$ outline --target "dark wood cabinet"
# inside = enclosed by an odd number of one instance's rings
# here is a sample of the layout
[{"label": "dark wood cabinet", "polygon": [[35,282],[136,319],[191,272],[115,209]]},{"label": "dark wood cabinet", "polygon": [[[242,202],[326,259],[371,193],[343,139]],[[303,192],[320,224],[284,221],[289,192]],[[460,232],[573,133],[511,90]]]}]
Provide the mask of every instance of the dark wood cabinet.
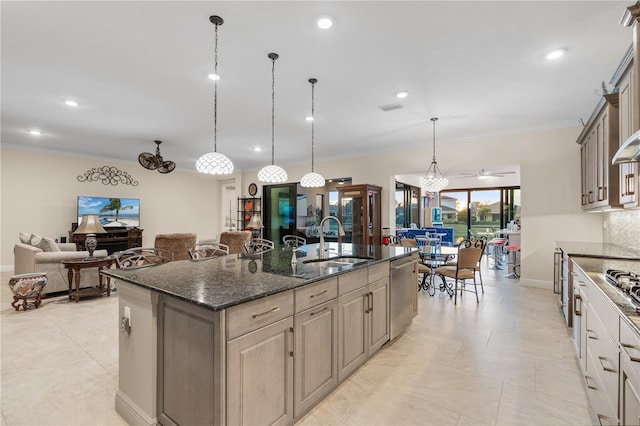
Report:
[{"label": "dark wood cabinet", "polygon": [[[128,229],[126,228],[120,228],[118,229],[109,229],[107,233],[96,235],[98,250],[103,249],[107,250],[109,254],[135,247],[142,247],[142,235],[143,229],[135,228]],[[81,251],[86,250],[84,242],[86,238],[86,234],[73,234],[73,231],[69,231],[69,240],[76,244],[76,248]]]},{"label": "dark wood cabinet", "polygon": [[381,187],[367,184],[360,185],[351,185],[338,188],[338,218],[343,225],[346,234],[340,241],[366,245],[380,245],[382,232],[381,225]]}]

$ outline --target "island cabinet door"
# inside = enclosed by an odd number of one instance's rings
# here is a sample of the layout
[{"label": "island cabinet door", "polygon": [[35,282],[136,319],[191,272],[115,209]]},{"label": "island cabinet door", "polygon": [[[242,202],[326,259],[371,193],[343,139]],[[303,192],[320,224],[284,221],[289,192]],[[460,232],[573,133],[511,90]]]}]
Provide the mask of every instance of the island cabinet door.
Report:
[{"label": "island cabinet door", "polygon": [[227,425],[285,425],[293,423],[293,317],[288,317],[277,322],[236,338],[227,342]]},{"label": "island cabinet door", "polygon": [[387,277],[368,285],[369,296],[368,301],[369,303],[368,312],[370,325],[368,330],[369,336],[368,341],[369,345],[368,350],[368,356],[372,355],[389,340],[390,334],[389,301],[389,278]]},{"label": "island cabinet door", "polygon": [[337,331],[338,321],[337,298],[329,302],[314,307],[295,315],[294,319],[295,339],[294,364],[294,409],[296,418],[298,418],[321,400],[337,385],[338,375],[337,349],[338,343]]},{"label": "island cabinet door", "polygon": [[366,286],[339,297],[338,302],[339,315],[338,332],[339,339],[338,346],[338,373],[339,381],[343,380],[365,362],[368,356],[369,336],[368,332],[369,322],[368,314],[369,298],[368,287]]},{"label": "island cabinet door", "polygon": [[193,425],[197,424],[218,425],[224,422],[222,405],[224,380],[222,347],[224,347],[221,321],[219,313],[206,309],[169,297],[161,297],[158,307],[158,387],[157,399],[158,419],[163,426],[176,425]]}]

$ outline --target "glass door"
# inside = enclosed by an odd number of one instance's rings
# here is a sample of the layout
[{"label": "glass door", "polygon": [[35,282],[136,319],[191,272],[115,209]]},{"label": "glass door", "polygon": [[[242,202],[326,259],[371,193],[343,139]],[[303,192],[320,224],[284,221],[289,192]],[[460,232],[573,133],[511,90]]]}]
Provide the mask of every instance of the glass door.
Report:
[{"label": "glass door", "polygon": [[264,238],[272,241],[277,245],[281,243],[283,235],[296,235],[296,215],[297,193],[297,185],[295,184],[271,185],[263,186]]},{"label": "glass door", "polygon": [[440,193],[440,205],[442,209],[443,226],[454,228],[454,244],[465,238],[469,238],[473,235],[484,235],[491,237],[496,232],[507,227],[509,221],[519,222],[521,191],[519,187],[504,187],[500,188],[459,190],[455,191],[444,191]]}]

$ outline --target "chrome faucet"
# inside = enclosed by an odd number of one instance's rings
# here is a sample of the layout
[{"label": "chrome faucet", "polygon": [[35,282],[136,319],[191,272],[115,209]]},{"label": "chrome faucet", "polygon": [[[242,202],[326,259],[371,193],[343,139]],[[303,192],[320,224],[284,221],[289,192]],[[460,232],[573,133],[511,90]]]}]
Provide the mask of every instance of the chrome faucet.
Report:
[{"label": "chrome faucet", "polygon": [[325,245],[323,227],[325,222],[330,219],[335,220],[338,224],[339,228],[338,232],[340,237],[345,235],[344,230],[340,221],[334,216],[327,216],[322,219],[319,226],[320,232],[320,237],[319,258],[322,259],[324,258],[325,249]]}]

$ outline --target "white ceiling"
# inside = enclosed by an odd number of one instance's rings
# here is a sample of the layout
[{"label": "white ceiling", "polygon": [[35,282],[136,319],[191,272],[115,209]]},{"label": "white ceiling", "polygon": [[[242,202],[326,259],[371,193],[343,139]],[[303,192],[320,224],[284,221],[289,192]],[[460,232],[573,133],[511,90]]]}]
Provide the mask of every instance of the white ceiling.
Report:
[{"label": "white ceiling", "polygon": [[[271,63],[266,54],[272,51],[281,55],[276,65],[275,163],[281,165],[310,162],[311,129],[304,117],[310,114],[310,77],[316,77],[316,161],[388,150],[431,147],[432,129],[429,117],[438,116],[437,131],[438,147],[450,141],[580,125],[580,117],[586,121],[598,101],[602,79],[608,82],[632,41],[631,30],[617,24],[630,1],[469,1],[204,2],[186,1],[64,2],[1,1],[2,144],[134,162],[141,151],[155,152],[155,138],[163,141],[161,148],[165,160],[174,160],[179,168],[192,170],[198,157],[213,148],[213,82],[206,77],[213,69],[214,28],[208,17],[217,13],[226,21],[219,31],[218,150],[231,158],[237,168],[255,169],[271,162]],[[336,22],[331,30],[320,30],[313,24],[319,15],[330,15]],[[567,48],[567,56],[551,64],[542,55],[557,47]],[[400,101],[404,108],[383,113],[378,106]],[[79,108],[71,109],[62,103],[67,97],[79,101]],[[404,101],[394,98],[399,89],[411,92]],[[36,138],[27,132],[35,127],[44,133]],[[252,152],[255,145],[264,148],[261,153]]]}]

